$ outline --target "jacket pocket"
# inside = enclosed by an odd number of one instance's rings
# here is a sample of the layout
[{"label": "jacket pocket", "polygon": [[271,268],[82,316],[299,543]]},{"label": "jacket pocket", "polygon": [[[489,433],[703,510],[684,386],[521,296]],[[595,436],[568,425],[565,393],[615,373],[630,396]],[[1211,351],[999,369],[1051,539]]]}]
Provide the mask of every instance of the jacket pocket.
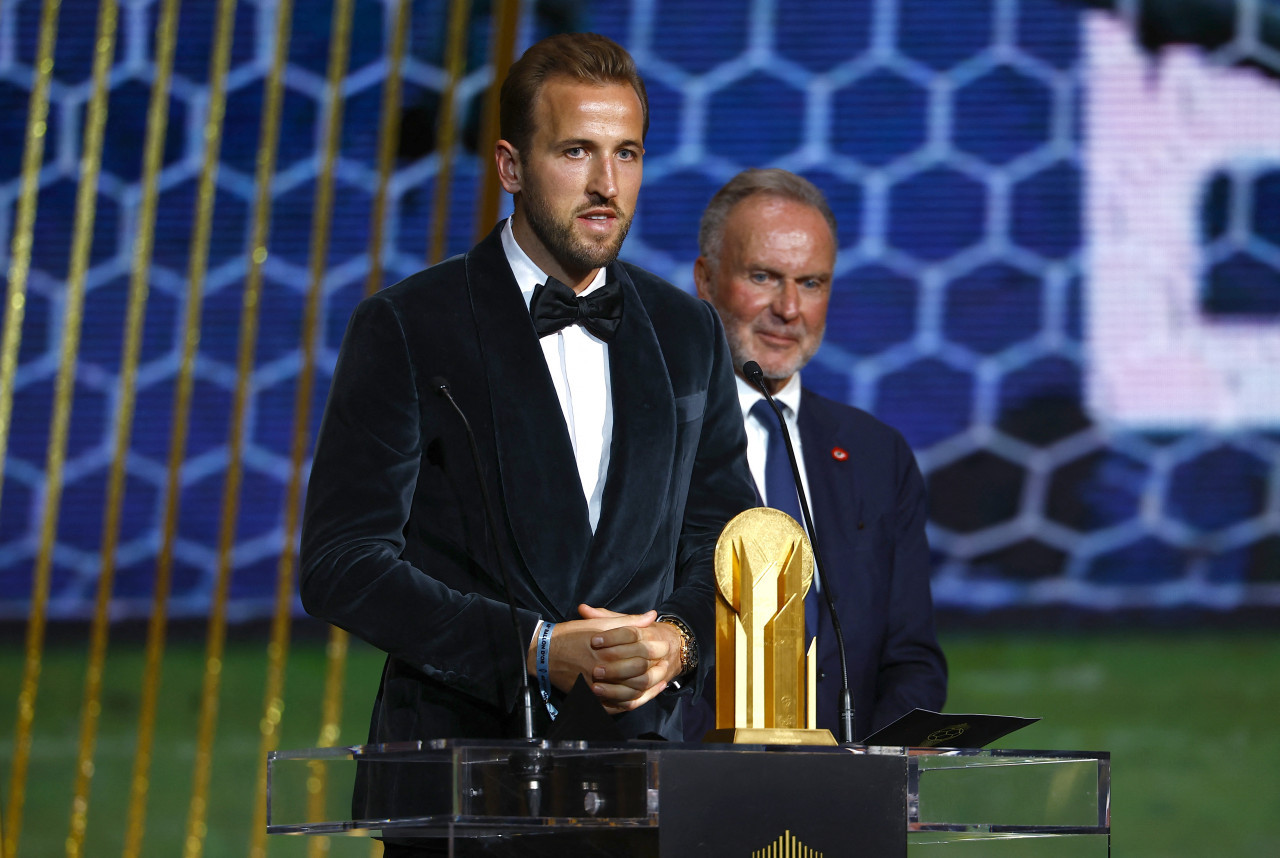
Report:
[{"label": "jacket pocket", "polygon": [[676,423],[681,424],[700,418],[704,413],[706,398],[706,390],[683,396],[674,399]]}]

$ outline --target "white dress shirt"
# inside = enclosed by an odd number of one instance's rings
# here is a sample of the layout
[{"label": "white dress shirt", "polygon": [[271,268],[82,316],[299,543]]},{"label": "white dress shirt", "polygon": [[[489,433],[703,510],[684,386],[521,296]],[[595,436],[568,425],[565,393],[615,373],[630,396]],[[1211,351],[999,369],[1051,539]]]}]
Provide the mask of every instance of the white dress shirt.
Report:
[{"label": "white dress shirt", "polygon": [[[541,338],[540,343],[562,410],[576,460],[579,477],[587,504],[591,529],[595,531],[599,521],[603,489],[608,468],[613,422],[610,381],[608,344],[591,334],[580,325],[574,324]],[[504,251],[527,307],[537,286],[545,282],[548,277],[519,246],[512,231],[512,221],[508,217],[501,234]],[[605,269],[601,268],[581,296],[601,287],[605,281]]]},{"label": "white dress shirt", "polygon": [[[747,455],[749,467],[761,497],[768,506],[769,500],[764,489],[768,428],[751,414],[751,409],[763,396],[755,385],[739,377],[735,377],[748,443]],[[799,373],[792,376],[782,390],[774,395],[783,412],[801,474],[806,496],[810,490],[804,465],[803,448],[798,425],[798,414],[801,397],[801,385]]]}]

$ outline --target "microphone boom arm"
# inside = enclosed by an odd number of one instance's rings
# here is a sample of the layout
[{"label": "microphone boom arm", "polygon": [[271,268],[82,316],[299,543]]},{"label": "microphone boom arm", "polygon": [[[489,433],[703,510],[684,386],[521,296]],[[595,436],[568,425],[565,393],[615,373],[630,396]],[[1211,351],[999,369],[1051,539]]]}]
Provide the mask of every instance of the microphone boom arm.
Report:
[{"label": "microphone boom arm", "polygon": [[523,716],[524,739],[534,740],[532,695],[528,679],[526,646],[521,639],[519,617],[514,602],[512,585],[489,495],[481,468],[479,454],[473,431],[464,413],[452,395],[447,381],[439,376],[429,380],[433,389],[450,403],[463,425],[468,441],[486,519],[492,537],[496,558],[506,595],[513,629],[520,654],[521,678],[519,690]]},{"label": "microphone boom arm", "polygon": [[747,361],[743,366],[743,372],[754,385],[761,391],[778,418],[795,482],[802,515],[810,540],[815,562],[815,571],[836,639],[842,677],[840,723],[841,743],[854,743],[854,710],[848,677],[848,667],[843,634],[830,589],[825,580],[825,566],[822,559],[814,525],[799,466],[783,412],[767,388],[761,367],[754,361]]}]

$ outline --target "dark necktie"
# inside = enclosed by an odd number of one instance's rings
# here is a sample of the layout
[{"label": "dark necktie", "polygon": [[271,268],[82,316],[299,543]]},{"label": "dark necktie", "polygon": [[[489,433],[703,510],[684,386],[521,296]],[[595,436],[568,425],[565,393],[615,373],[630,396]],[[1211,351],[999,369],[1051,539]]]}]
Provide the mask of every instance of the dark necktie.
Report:
[{"label": "dark necktie", "polygon": [[584,296],[577,295],[568,286],[550,276],[547,282],[536,287],[531,298],[529,309],[534,326],[540,338],[577,323],[601,340],[608,342],[615,336],[622,314],[622,297],[620,288],[616,280],[606,282],[603,286]]},{"label": "dark necktie", "polygon": [[[788,514],[804,527],[798,499],[795,481],[790,465],[781,425],[775,412],[766,400],[762,398],[752,406],[750,413],[767,429],[764,494],[769,506]],[[806,632],[810,637],[817,633],[818,614],[817,586],[811,586],[805,599]]]}]

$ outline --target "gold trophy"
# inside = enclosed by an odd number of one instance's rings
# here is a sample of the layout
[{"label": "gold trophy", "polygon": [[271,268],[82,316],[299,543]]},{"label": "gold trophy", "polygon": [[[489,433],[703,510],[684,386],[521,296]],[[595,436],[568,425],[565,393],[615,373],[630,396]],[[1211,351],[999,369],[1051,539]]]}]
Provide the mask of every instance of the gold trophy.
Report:
[{"label": "gold trophy", "polygon": [[703,741],[728,743],[837,745],[829,729],[816,729],[816,638],[806,653],[804,599],[813,581],[813,555],[811,545],[800,525],[788,514],[762,506],[744,511],[727,523],[716,545],[715,570],[718,593],[716,612],[716,723]]}]

